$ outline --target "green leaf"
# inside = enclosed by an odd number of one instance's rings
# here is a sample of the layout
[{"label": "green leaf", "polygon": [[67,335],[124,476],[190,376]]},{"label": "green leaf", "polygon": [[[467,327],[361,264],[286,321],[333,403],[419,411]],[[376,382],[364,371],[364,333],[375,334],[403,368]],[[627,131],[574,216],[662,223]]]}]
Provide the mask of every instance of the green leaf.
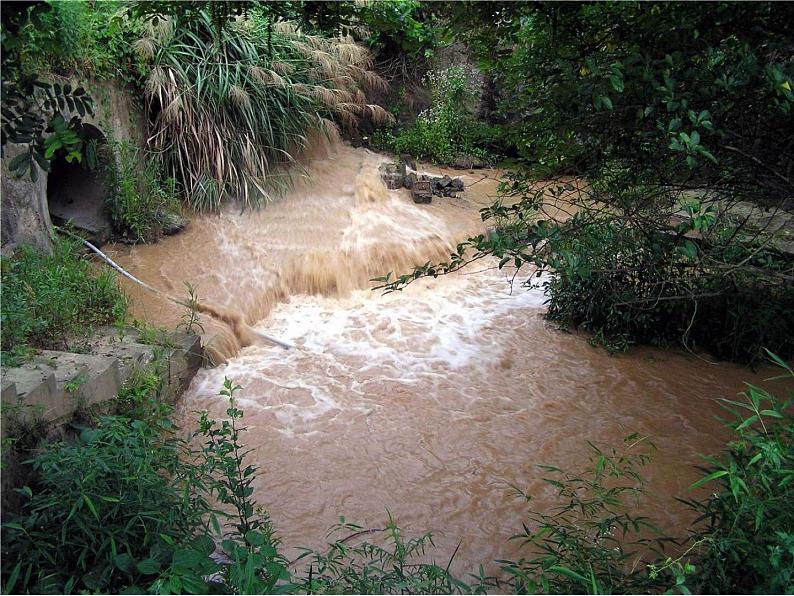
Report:
[{"label": "green leaf", "polygon": [[753,414],[742,422],[741,424],[737,426],[735,430],[738,431],[742,430],[758,420],[760,416]]},{"label": "green leaf", "polygon": [[549,567],[548,571],[560,574],[575,580],[581,583],[585,586],[589,586],[589,580],[583,576],[576,572],[568,568],[561,566],[556,565]]},{"label": "green leaf", "polygon": [[173,565],[188,568],[192,568],[198,565],[206,559],[205,555],[197,550],[187,549],[180,549],[174,552],[172,563]]},{"label": "green leaf", "polygon": [[212,554],[215,550],[216,546],[214,540],[209,536],[205,534],[193,540],[191,544],[192,548],[200,552],[206,557]]},{"label": "green leaf", "polygon": [[609,78],[611,84],[614,90],[618,92],[623,92],[624,88],[624,84],[623,79],[619,77],[612,74]]},{"label": "green leaf", "polygon": [[161,566],[159,562],[154,559],[149,558],[143,560],[138,563],[136,567],[138,571],[142,574],[147,575],[151,575],[155,574],[159,571]]},{"label": "green leaf", "polygon": [[83,494],[83,499],[89,509],[96,519],[100,522],[100,518],[97,510],[91,498],[87,494]]},{"label": "green leaf", "polygon": [[21,570],[22,562],[21,559],[13,569],[6,582],[3,588],[3,594],[10,594],[14,593],[13,589],[15,585]]},{"label": "green leaf", "polygon": [[784,417],[780,412],[773,410],[767,409],[759,411],[762,416],[767,416],[780,419],[783,419]]},{"label": "green leaf", "polygon": [[246,542],[252,546],[256,547],[261,545],[265,543],[265,539],[262,533],[254,530],[246,532],[245,537]]},{"label": "green leaf", "polygon": [[702,478],[691,485],[690,484],[689,490],[694,489],[699,487],[707,483],[716,479],[727,475],[729,471],[725,470],[719,470],[708,475]]},{"label": "green leaf", "polygon": [[[8,166],[10,170],[14,171],[19,170],[22,165],[27,163],[30,159],[30,151],[25,151],[12,159]],[[25,170],[27,167],[25,164]]]},{"label": "green leaf", "polygon": [[114,563],[118,569],[125,573],[130,574],[133,572],[136,567],[136,560],[130,554],[126,553],[122,553],[114,557]]}]

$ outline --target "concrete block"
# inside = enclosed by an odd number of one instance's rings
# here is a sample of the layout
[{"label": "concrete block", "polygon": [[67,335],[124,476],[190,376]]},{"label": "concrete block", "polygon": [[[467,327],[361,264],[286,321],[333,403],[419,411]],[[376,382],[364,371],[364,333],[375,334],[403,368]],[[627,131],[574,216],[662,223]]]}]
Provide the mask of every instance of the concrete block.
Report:
[{"label": "concrete block", "polygon": [[181,333],[173,333],[170,338],[175,347],[170,351],[168,359],[168,388],[165,399],[172,404],[178,396],[189,384],[196,372],[203,363],[203,349],[201,345],[200,336]]},{"label": "concrete block", "polygon": [[42,351],[37,359],[46,360],[54,368],[57,390],[61,395],[68,413],[72,412],[82,405],[91,405],[109,400],[115,397],[121,386],[121,381],[118,363],[118,359],[112,356],[46,351]]},{"label": "concrete block", "polygon": [[[2,393],[3,411],[3,417],[13,414],[19,421],[30,422],[39,419],[49,420],[65,415],[65,406],[58,392],[56,380],[53,370],[45,365],[27,364],[20,367],[5,370],[3,374],[3,384],[5,388]],[[15,388],[15,396],[10,390],[9,386],[13,384]]]},{"label": "concrete block", "polygon": [[2,397],[1,399],[2,403],[15,403],[18,397],[18,393],[16,387],[16,383],[12,381],[7,381],[3,377],[2,384]]},{"label": "concrete block", "polygon": [[97,330],[97,335],[88,343],[91,354],[117,358],[119,367],[120,379],[122,383],[127,379],[135,368],[142,367],[152,361],[156,346],[139,343],[140,333],[133,329],[125,329],[120,331],[113,327],[104,327]]}]

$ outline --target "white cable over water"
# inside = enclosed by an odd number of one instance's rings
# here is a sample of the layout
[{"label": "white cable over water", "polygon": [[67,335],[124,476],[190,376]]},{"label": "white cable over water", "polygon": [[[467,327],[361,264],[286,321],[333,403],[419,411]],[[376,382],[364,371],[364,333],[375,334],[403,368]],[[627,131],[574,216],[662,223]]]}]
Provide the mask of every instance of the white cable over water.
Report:
[{"label": "white cable over water", "polygon": [[[181,300],[151,286],[134,276],[119,265],[97,247],[83,238],[63,228],[53,225],[55,230],[78,240],[84,245],[97,255],[108,265],[122,275],[140,286],[177,304],[189,308],[194,308],[189,302]],[[292,344],[266,334],[252,328],[249,328],[251,332],[265,340],[288,350],[296,347]]]}]

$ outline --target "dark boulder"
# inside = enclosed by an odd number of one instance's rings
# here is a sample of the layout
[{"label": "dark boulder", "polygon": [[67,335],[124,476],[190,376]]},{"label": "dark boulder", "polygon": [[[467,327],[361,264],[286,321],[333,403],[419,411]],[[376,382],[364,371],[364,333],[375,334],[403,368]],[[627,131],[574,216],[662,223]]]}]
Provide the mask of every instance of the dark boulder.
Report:
[{"label": "dark boulder", "polygon": [[478,169],[485,168],[487,165],[485,161],[476,156],[470,154],[462,153],[456,156],[454,160],[450,164],[451,167],[457,169]]}]

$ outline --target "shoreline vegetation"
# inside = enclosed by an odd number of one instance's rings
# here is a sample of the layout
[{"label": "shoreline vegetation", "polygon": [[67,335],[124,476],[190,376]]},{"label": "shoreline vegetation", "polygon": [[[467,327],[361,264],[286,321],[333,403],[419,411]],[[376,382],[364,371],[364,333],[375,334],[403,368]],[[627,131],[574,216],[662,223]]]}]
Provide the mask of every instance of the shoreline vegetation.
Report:
[{"label": "shoreline vegetation", "polygon": [[[500,198],[480,213],[495,231],[462,242],[448,260],[374,278],[375,289],[395,292],[416,279],[452,273],[487,255],[499,258],[499,268],[531,263],[538,273],[550,272],[548,317],[563,327],[581,329],[612,353],[643,344],[707,351],[717,357],[752,365],[772,361],[787,386],[778,397],[750,384],[738,398],[722,400],[733,438],[722,453],[706,458],[698,483],[712,492],[701,500],[681,497],[693,513],[689,536],[664,537],[634,506],[646,490],[641,471],[651,456],[646,440],[634,434],[621,446],[584,444],[581,470],[541,465],[561,504],[554,512],[532,511],[515,523],[524,558],[498,562],[499,574],[455,577],[448,571],[454,552],[439,564],[427,562],[433,535],[405,536],[391,516],[376,533],[341,519],[327,548],[286,560],[277,525],[253,498],[256,474],[279,474],[250,460],[237,384],[227,379],[219,395],[228,402],[225,419],[214,421],[204,411],[193,429],[176,428],[171,407],[162,401],[163,376],[157,361],[135,372],[108,412],[81,412],[59,440],[34,425],[9,435],[4,412],[4,457],[11,452],[30,468],[15,511],[2,511],[2,593],[760,593],[794,592],[794,371],[794,229],[776,223],[794,213],[794,49],[788,24],[794,21],[794,5],[783,3],[535,3],[383,1],[375,2],[50,1],[2,4],[2,139],[4,162],[13,178],[32,182],[66,166],[102,173],[114,237],[131,242],[155,242],[184,214],[234,203],[243,210],[260,208],[291,185],[280,173],[317,133],[440,164],[515,164],[500,186]],[[129,325],[127,302],[112,273],[92,267],[74,240],[55,238],[47,249],[23,246],[2,257],[2,366],[17,366],[39,349],[74,349],[72,342],[101,325]],[[119,140],[110,122],[99,121],[101,98],[65,80],[113,81],[138,104],[141,141]],[[562,221],[548,215],[548,206],[565,193],[576,213]],[[572,194],[566,178],[588,179],[588,186]],[[89,121],[104,129],[103,140],[87,133]],[[200,327],[194,310],[184,324]]]},{"label": "shoreline vegetation", "polygon": [[[3,516],[3,593],[71,593],[86,590],[97,593],[475,593],[653,593],[670,590],[674,593],[784,593],[791,587],[794,558],[791,505],[794,422],[791,397],[786,402],[751,384],[736,400],[723,400],[733,438],[722,454],[706,458],[701,478],[690,487],[709,486],[710,497],[685,500],[694,520],[687,536],[663,536],[651,518],[637,515],[646,489],[641,469],[652,458],[652,446],[641,435],[628,435],[622,446],[588,445],[586,466],[576,471],[540,464],[560,504],[550,512],[532,511],[530,494],[516,493],[527,502],[528,514],[516,524],[524,558],[500,561],[497,575],[454,577],[447,566],[427,561],[433,546],[432,533],[408,538],[390,516],[382,529],[372,531],[340,518],[326,551],[306,551],[292,562],[284,558],[276,524],[254,500],[252,484],[260,471],[245,447],[244,413],[235,400],[242,388],[227,379],[218,396],[228,401],[227,418],[216,422],[201,412],[196,430],[187,437],[172,421],[173,409],[157,398],[161,383],[155,365],[134,375],[119,395],[114,413],[82,421],[71,440],[50,443],[31,452],[34,481],[18,490],[27,498],[19,514]],[[771,359],[794,390],[794,371],[771,353]]]}]

